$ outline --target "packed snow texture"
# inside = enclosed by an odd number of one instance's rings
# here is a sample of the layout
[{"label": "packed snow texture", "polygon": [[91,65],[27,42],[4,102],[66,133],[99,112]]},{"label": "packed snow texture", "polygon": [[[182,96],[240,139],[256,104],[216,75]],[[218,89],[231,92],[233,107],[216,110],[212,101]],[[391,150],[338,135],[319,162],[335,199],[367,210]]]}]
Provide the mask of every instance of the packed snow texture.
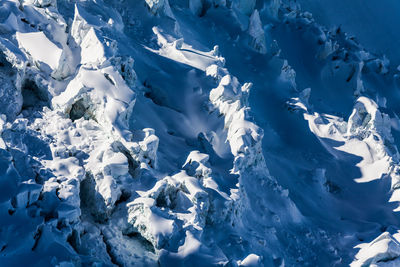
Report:
[{"label": "packed snow texture", "polygon": [[349,266],[400,266],[400,156],[398,146],[400,142],[400,65],[398,16],[400,5],[397,1],[290,0],[0,0],[0,266]]}]

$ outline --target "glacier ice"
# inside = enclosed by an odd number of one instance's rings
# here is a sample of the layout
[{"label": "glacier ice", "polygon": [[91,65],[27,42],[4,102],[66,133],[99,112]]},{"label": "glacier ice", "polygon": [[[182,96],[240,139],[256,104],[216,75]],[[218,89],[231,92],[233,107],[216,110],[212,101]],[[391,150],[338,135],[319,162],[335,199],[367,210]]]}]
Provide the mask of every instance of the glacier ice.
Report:
[{"label": "glacier ice", "polygon": [[[3,0],[0,5],[0,193],[0,266],[262,266],[395,266],[399,264],[400,157],[398,152],[399,136],[399,57],[396,46],[395,12],[400,11],[400,4],[356,1],[347,4],[337,1],[279,0],[146,0],[142,1],[112,0]],[[376,30],[370,35],[380,37],[374,42],[366,32],[369,27]],[[385,22],[387,27],[377,31]]]}]

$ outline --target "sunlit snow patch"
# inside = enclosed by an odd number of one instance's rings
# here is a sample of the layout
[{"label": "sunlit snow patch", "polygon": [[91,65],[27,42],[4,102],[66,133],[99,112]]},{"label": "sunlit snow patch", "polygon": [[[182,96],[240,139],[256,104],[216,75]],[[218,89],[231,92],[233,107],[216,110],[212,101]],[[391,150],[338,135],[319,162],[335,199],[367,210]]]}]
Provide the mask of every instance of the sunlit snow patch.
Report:
[{"label": "sunlit snow patch", "polygon": [[62,50],[49,40],[43,32],[39,32],[23,33],[17,32],[16,35],[19,46],[23,48],[26,52],[30,54],[35,61],[43,62],[49,66],[52,70],[56,70],[58,68],[59,64],[62,54]]},{"label": "sunlit snow patch", "polygon": [[362,176],[354,180],[357,182],[368,182],[380,178],[391,170],[391,156],[388,154],[387,147],[390,143],[392,138],[390,134],[390,121],[388,116],[380,112],[377,105],[370,99],[361,96],[357,101],[348,122],[343,121],[343,119],[335,116],[315,113],[304,114],[305,119],[308,120],[310,129],[318,138],[322,144],[335,158],[345,160],[347,155],[354,155],[362,159],[355,165],[360,168]]},{"label": "sunlit snow patch", "polygon": [[148,48],[147,49],[158,54],[162,56],[173,60],[193,67],[201,70],[205,71],[207,67],[213,64],[223,63],[224,59],[217,56],[218,52],[218,47],[215,47],[211,52],[205,52],[197,50],[190,46],[184,43],[182,39],[175,40],[174,38],[163,33],[162,30],[157,27],[153,27],[153,32],[157,37],[157,41],[160,47],[159,51]]}]

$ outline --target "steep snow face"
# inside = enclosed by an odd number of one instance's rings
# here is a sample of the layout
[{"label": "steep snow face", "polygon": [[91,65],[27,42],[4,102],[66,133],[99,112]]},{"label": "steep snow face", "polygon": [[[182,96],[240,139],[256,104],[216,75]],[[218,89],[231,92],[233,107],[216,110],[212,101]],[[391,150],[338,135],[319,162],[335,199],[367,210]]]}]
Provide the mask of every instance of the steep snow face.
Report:
[{"label": "steep snow face", "polygon": [[[397,53],[391,50],[384,56],[381,44],[372,42],[361,30],[360,43],[344,31],[354,32],[358,25],[347,21],[358,8],[357,1],[336,13],[309,1],[190,0],[94,1],[3,0],[0,9],[0,266],[69,266],[313,266],[318,265],[395,266],[399,260],[400,160],[398,151],[399,133],[400,70],[389,59],[397,60]],[[373,5],[367,4],[356,17],[370,23],[365,14]],[[374,25],[393,34],[392,25]],[[376,12],[389,8],[397,4],[380,4]]]}]

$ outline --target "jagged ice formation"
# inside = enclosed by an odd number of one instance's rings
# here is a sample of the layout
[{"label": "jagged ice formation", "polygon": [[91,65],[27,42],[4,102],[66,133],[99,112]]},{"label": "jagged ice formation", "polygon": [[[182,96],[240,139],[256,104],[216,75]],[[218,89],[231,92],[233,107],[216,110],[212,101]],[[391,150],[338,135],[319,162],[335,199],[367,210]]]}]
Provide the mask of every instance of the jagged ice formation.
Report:
[{"label": "jagged ice formation", "polygon": [[[0,266],[347,266],[395,266],[399,264],[400,248],[399,224],[400,176],[399,134],[400,64],[394,36],[398,36],[395,11],[400,11],[400,4],[390,1],[384,5],[361,1],[253,0],[1,0],[0,8],[0,218]],[[384,21],[377,24],[366,14],[372,13]]]}]

